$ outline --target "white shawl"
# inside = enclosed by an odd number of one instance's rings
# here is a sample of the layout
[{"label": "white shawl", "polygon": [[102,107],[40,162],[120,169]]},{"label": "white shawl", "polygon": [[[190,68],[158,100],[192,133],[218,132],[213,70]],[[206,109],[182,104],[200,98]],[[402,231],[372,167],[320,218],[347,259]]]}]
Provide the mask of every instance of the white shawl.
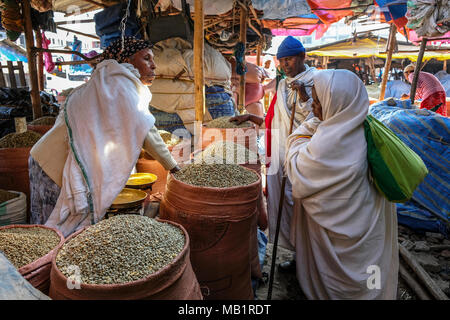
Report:
[{"label": "white shawl", "polygon": [[[296,247],[297,261],[297,275],[303,290],[309,299],[396,299],[398,264],[397,239],[397,220],[394,206],[379,194],[368,179],[367,146],[364,135],[363,122],[368,112],[369,102],[365,87],[356,75],[346,70],[328,70],[318,72],[314,78],[314,85],[322,106],[323,120],[314,134],[309,128],[302,125],[289,137],[286,159],[286,172],[293,186],[293,194],[295,201],[295,211],[291,223],[291,243]],[[380,288],[370,288],[370,278],[375,267],[380,269]],[[311,139],[297,137],[313,134]]]},{"label": "white shawl", "polygon": [[64,112],[68,126],[69,146],[69,152],[64,166],[61,193],[58,198],[57,203],[48,220],[46,225],[58,228],[66,236],[83,227],[97,222],[102,219],[112,202],[124,187],[137,160],[142,147],[145,136],[154,124],[155,120],[148,110],[151,94],[148,88],[139,81],[140,74],[131,64],[120,64],[114,60],[105,60],[97,66],[90,80],[85,84],[74,90],[67,99]]},{"label": "white shawl", "polygon": [[[269,225],[269,238],[271,242],[273,241],[276,227],[281,187],[283,174],[283,167],[285,156],[285,146],[289,131],[291,112],[294,101],[296,102],[296,111],[293,129],[305,121],[311,123],[313,127],[317,126],[320,121],[312,115],[311,100],[303,103],[300,99],[289,86],[292,81],[298,80],[309,86],[312,85],[314,72],[318,71],[316,69],[305,65],[305,71],[292,78],[288,78],[280,81],[277,92],[277,98],[274,111],[274,116],[272,120],[271,146],[272,150],[270,162],[270,166],[267,171],[267,191],[268,189],[267,201]],[[291,185],[288,180],[286,185],[279,239],[279,245],[289,249],[293,249],[289,243],[289,229],[293,206],[293,201],[291,191]],[[311,87],[306,87],[307,94],[311,95]]]}]

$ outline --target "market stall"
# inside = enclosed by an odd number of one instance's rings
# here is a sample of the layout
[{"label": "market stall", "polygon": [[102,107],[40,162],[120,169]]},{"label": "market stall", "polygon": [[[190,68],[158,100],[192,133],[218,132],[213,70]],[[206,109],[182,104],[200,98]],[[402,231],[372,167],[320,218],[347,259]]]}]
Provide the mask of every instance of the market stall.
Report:
[{"label": "market stall", "polygon": [[[132,151],[138,173],[117,181],[108,181],[103,171],[94,172],[118,190],[104,212],[95,212],[92,202],[92,191],[83,163],[89,155],[77,153],[67,111],[59,123],[64,133],[64,122],[69,129],[66,138],[73,156],[70,165],[78,165],[82,171],[70,177],[86,182],[87,188],[79,191],[88,195],[83,227],[62,237],[33,259],[46,257],[44,266],[39,266],[43,280],[39,283],[53,299],[234,299],[250,300],[255,298],[256,283],[261,279],[267,240],[264,233],[267,223],[263,189],[264,168],[257,159],[248,160],[252,152],[258,158],[257,127],[248,123],[238,125],[228,121],[230,117],[243,113],[245,106],[245,86],[248,68],[245,61],[245,55],[256,55],[256,64],[261,65],[260,55],[271,46],[272,37],[278,35],[308,35],[315,31],[319,38],[331,24],[345,17],[349,22],[362,17],[372,1],[307,0],[294,7],[287,6],[288,1],[160,1],[156,2],[83,0],[25,1],[15,2],[14,9],[21,14],[22,27],[11,31],[25,33],[30,82],[33,121],[43,117],[44,110],[39,91],[43,85],[43,53],[69,53],[81,58],[76,61],[57,62],[56,65],[98,64],[97,58],[90,58],[78,51],[48,49],[43,46],[41,28],[32,28],[32,9],[44,12],[52,10],[64,13],[67,17],[100,9],[94,18],[97,34],[91,36],[99,39],[103,49],[115,40],[124,41],[125,36],[138,35],[140,39],[154,41],[153,54],[158,65],[151,89],[154,98],[142,109],[149,109],[156,119],[141,126],[156,126],[167,149],[179,155],[180,170],[173,172],[140,148]],[[376,58],[386,59],[380,99],[383,100],[392,59],[408,58],[417,62],[419,69],[423,59],[447,60],[450,56],[447,49],[441,50],[433,46],[425,53],[426,42],[437,38],[422,38],[418,57],[415,46],[394,41],[397,29],[409,34],[404,17],[389,1],[376,1],[378,7],[387,9],[381,22],[390,22],[390,36],[388,40],[366,35],[308,50],[308,56],[322,59],[326,67],[333,58],[366,59],[374,79]],[[105,148],[97,145],[96,134],[90,136],[87,130],[80,130],[89,143],[83,143],[103,152],[110,170],[119,145],[129,147],[121,137],[107,141]],[[225,58],[235,58],[235,70],[239,77],[238,102],[231,99],[231,65]],[[27,161],[31,145],[27,145],[21,160],[21,172],[26,187]],[[230,161],[220,151],[224,148],[248,156]],[[176,129],[184,129],[185,138],[195,137],[193,142],[179,139]],[[90,115],[90,110],[78,97],[78,108]],[[107,96],[98,95],[94,100],[100,105],[109,101]],[[10,233],[0,229],[0,234],[11,247]],[[86,290],[77,291],[66,287],[67,281]],[[5,201],[8,206],[21,197],[24,192]],[[274,272],[277,241],[270,270]],[[194,161],[200,153],[210,161]],[[74,264],[83,268],[83,275],[73,268]],[[107,138],[114,136],[114,129],[109,127]],[[116,129],[132,131],[127,125]],[[95,123],[92,115],[85,123]],[[271,299],[272,281],[267,298]],[[415,74],[412,91],[413,98],[416,79]],[[70,214],[71,207],[60,216]],[[110,176],[119,177],[113,169]],[[80,31],[64,28],[74,33]],[[136,122],[142,119],[135,115]],[[438,292],[437,297],[445,297]]]}]

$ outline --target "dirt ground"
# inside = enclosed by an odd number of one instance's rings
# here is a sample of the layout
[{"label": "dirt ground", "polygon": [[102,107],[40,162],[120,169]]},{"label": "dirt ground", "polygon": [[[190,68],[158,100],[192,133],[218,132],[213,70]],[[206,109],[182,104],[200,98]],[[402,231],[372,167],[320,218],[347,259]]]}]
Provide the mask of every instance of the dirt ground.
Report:
[{"label": "dirt ground", "polygon": [[[279,272],[276,266],[274,274],[274,279],[272,291],[272,300],[308,300],[301,289],[295,273],[287,273]],[[256,292],[257,300],[266,300],[269,286],[269,278],[272,259],[272,252],[273,248],[272,244],[267,244],[266,256],[262,272],[267,274],[267,278],[260,282]],[[397,294],[397,300],[416,300],[418,299],[400,276],[399,279]],[[278,246],[277,253],[277,265],[281,262],[289,260],[293,258],[294,252]]]},{"label": "dirt ground", "polygon": [[[296,277],[295,273],[283,273],[279,272],[276,266],[274,274],[274,279],[272,291],[272,300],[307,300],[300,287]],[[265,282],[260,282],[256,292],[257,300],[266,300],[269,286],[269,278],[271,266],[273,245],[269,243],[267,246],[266,255],[262,272],[268,276],[264,278]],[[277,259],[276,261],[277,265],[281,262],[289,260],[293,258],[294,252],[278,246],[277,253]]]}]

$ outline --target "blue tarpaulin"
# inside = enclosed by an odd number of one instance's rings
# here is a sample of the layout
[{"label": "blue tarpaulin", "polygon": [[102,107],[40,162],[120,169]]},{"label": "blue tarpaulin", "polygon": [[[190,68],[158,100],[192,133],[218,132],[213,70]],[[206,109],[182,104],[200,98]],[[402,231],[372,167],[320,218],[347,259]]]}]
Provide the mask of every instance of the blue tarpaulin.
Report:
[{"label": "blue tarpaulin", "polygon": [[28,62],[26,55],[26,51],[25,50],[14,43],[8,40],[4,40],[0,41],[0,61],[4,62],[7,61],[17,61]]},{"label": "blue tarpaulin", "polygon": [[[425,109],[413,109],[410,100],[389,99],[373,104],[368,111],[389,128],[407,145],[421,157],[428,169],[429,173],[415,191],[411,200],[403,204],[397,204],[397,211],[399,223],[407,226],[417,231],[425,231],[438,232],[448,235],[448,231],[450,212],[450,138],[450,119]],[[388,100],[395,102],[395,106],[388,106]]]}]

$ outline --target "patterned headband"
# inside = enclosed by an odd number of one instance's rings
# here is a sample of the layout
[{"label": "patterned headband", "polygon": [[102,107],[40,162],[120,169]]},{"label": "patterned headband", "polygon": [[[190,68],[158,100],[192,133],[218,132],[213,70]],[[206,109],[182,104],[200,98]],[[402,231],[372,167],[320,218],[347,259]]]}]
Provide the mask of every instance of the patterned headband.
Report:
[{"label": "patterned headband", "polygon": [[116,40],[105,49],[100,60],[101,61],[108,59],[113,59],[121,63],[125,62],[125,59],[133,55],[140,50],[153,47],[153,44],[151,42],[144,40],[136,39],[133,37],[125,37],[122,50],[122,42],[120,38]]}]

